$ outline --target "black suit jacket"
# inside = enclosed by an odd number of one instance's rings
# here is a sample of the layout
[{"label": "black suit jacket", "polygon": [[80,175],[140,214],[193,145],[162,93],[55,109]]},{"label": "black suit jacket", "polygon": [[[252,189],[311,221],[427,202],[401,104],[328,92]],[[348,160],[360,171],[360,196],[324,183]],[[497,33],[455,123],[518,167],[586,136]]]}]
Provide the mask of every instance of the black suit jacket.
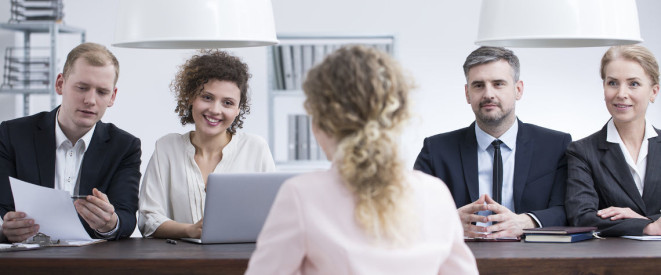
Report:
[{"label": "black suit jacket", "polygon": [[[603,235],[608,236],[635,235],[642,235],[644,227],[661,217],[661,131],[656,129],[658,136],[648,140],[648,151],[646,172],[644,183],[643,196],[639,193],[627,164],[623,153],[618,144],[607,142],[607,125],[600,130],[588,137],[572,143],[567,150],[568,166],[568,177],[566,203],[567,216],[571,224],[577,226],[597,226]],[[611,206],[620,207],[627,207],[648,219],[627,219],[612,221],[608,219],[603,219],[596,215],[597,211]]]},{"label": "black suit jacket", "polygon": [[[560,132],[521,122],[517,120],[518,128],[515,157],[515,165],[513,179],[513,199],[516,213],[532,213],[539,219],[543,226],[556,226],[567,225],[564,206],[564,198],[567,174],[567,165],[565,155],[565,151],[572,138],[569,134]],[[413,168],[439,178],[449,187],[458,208],[479,199],[479,189],[477,149],[477,142],[475,134],[475,122],[468,127],[447,133],[440,134],[426,138],[422,149],[415,163]]]},{"label": "black suit jacket", "polygon": [[[81,165],[80,194],[92,194],[92,189],[96,188],[107,195],[119,218],[120,225],[116,239],[130,237],[136,225],[136,212],[138,208],[138,199],[141,157],[140,140],[126,132],[109,123],[98,122],[87,150],[84,155]],[[0,217],[4,217],[7,212],[15,210],[14,203],[8,176],[41,186],[54,188],[56,151],[55,136],[55,119],[58,108],[50,112],[43,112],[30,116],[2,122],[0,126]],[[93,229],[81,218],[82,223],[90,236],[97,237]]]}]

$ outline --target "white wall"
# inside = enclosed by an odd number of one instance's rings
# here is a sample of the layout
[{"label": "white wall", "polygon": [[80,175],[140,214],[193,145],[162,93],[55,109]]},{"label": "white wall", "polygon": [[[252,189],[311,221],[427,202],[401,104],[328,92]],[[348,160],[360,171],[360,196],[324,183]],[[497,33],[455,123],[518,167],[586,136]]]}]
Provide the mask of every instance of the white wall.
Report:
[{"label": "white wall", "polygon": [[[365,0],[273,0],[277,31],[282,34],[396,34],[396,56],[416,81],[418,88],[413,94],[416,116],[404,133],[403,141],[406,160],[411,166],[421,147],[423,137],[467,126],[473,121],[474,116],[464,97],[464,78],[461,66],[466,56],[477,47],[473,42],[476,36],[480,1],[424,0],[391,1]],[[117,1],[101,0],[65,0],[65,20],[67,24],[87,29],[87,40],[109,46],[120,61],[121,70],[118,84],[119,92],[115,106],[109,109],[103,121],[111,122],[141,138],[143,145],[143,172],[152,153],[155,140],[167,133],[186,131],[190,129],[181,127],[174,112],[174,98],[168,87],[178,66],[194,52],[189,50],[156,50],[130,49],[110,47],[113,37]],[[567,49],[514,49],[522,64],[521,78],[525,84],[524,97],[518,104],[517,115],[524,121],[571,133],[576,140],[600,129],[609,117],[604,105],[601,84],[598,72],[599,61],[606,47]],[[249,48],[230,50],[245,60],[251,69],[252,114],[248,116],[244,130],[268,138],[266,95],[266,48]],[[661,59],[661,38],[656,28],[661,25],[661,19],[656,12],[661,10],[661,1],[639,0],[638,5],[643,44]],[[661,126],[661,107],[657,103],[650,106],[648,117],[654,125]],[[63,55],[76,45],[75,39],[69,38],[59,44]],[[44,100],[43,104],[33,103],[32,112],[49,110],[48,101]],[[14,102],[0,97],[0,109],[13,107]],[[275,127],[286,127],[283,120]]]}]

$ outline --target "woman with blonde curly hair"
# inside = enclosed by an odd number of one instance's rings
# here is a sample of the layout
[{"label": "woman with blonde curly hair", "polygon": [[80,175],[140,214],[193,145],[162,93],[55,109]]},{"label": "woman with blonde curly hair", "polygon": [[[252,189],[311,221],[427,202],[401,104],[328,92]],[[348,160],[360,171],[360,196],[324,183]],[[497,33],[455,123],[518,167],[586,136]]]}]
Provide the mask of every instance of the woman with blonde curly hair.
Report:
[{"label": "woman with blonde curly hair", "polygon": [[317,140],[332,163],[332,167],[327,171],[304,174],[291,179],[283,184],[257,241],[257,248],[250,261],[247,274],[269,274],[277,270],[279,274],[477,274],[475,259],[463,240],[463,231],[452,197],[443,183],[433,177],[407,169],[400,158],[397,144],[400,131],[409,114],[408,93],[412,85],[403,75],[398,65],[385,53],[361,46],[344,47],[332,54],[309,72],[303,86],[306,96],[305,107],[312,119],[312,129]]},{"label": "woman with blonde curly hair", "polygon": [[195,124],[195,130],[184,134],[175,133],[166,135],[158,140],[144,176],[140,194],[138,226],[143,235],[161,238],[199,238],[201,234],[207,177],[211,173],[242,172],[263,172],[276,170],[268,145],[258,136],[236,131],[243,126],[243,120],[250,110],[248,96],[248,80],[250,76],[247,65],[238,58],[224,52],[215,50],[207,50],[195,55],[181,66],[171,87],[176,96],[177,104],[175,111],[179,115],[182,126],[189,123]]}]

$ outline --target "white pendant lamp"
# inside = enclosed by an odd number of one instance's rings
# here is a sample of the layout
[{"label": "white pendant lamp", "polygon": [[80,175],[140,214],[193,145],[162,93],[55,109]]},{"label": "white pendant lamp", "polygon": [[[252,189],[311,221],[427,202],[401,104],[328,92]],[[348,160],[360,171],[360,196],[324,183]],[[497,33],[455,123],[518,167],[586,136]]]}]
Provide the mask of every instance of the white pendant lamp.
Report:
[{"label": "white pendant lamp", "polygon": [[607,46],[638,43],[643,41],[640,35],[637,7],[635,0],[482,0],[478,33],[478,37],[475,43],[479,45],[511,47],[578,47]]},{"label": "white pendant lamp", "polygon": [[112,45],[117,47],[175,49],[226,48],[262,46],[277,44],[271,0],[122,0],[119,5],[114,41]]}]

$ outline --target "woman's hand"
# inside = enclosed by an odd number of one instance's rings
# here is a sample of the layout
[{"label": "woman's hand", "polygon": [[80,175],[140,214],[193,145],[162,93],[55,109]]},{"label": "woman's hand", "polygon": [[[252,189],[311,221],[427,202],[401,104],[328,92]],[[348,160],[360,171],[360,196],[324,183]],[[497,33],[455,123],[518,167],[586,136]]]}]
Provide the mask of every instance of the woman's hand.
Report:
[{"label": "woman's hand", "polygon": [[626,208],[616,207],[607,207],[609,208],[602,209],[597,212],[597,215],[603,219],[611,218],[609,219],[612,220],[629,219],[633,218],[642,219],[647,219],[647,218],[639,214],[627,207]]},{"label": "woman's hand", "polygon": [[203,219],[201,219],[201,220],[194,224],[190,224],[186,229],[186,234],[191,238],[201,238],[202,228],[203,223]]}]

